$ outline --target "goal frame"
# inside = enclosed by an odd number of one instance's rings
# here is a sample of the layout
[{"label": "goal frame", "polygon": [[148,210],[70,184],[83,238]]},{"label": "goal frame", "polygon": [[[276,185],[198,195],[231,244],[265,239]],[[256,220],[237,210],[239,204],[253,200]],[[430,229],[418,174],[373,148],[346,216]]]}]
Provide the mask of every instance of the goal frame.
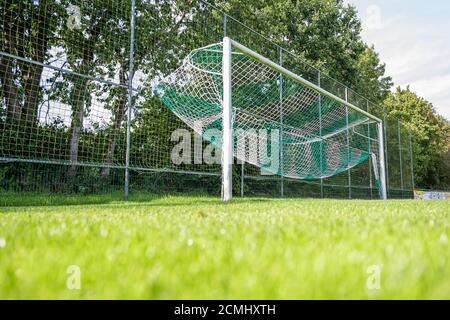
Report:
[{"label": "goal frame", "polygon": [[386,200],[387,198],[386,181],[383,124],[382,120],[366,111],[331,93],[265,57],[234,40],[228,37],[223,37],[222,79],[223,83],[223,110],[222,123],[223,127],[222,136],[222,201],[228,201],[232,199],[232,176],[233,154],[233,135],[232,112],[232,49],[233,47],[261,63],[300,83],[306,87],[343,105],[363,115],[377,123],[378,142],[379,154],[380,191],[381,199]]}]

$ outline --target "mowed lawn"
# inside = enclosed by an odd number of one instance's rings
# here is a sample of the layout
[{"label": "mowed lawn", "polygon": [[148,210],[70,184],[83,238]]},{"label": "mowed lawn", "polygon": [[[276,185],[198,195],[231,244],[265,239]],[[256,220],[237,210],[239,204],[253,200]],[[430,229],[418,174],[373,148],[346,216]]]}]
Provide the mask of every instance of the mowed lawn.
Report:
[{"label": "mowed lawn", "polygon": [[[449,243],[450,201],[360,201],[297,199],[234,199],[231,203],[223,204],[217,198],[194,197],[148,197],[144,195],[132,203],[105,200],[102,204],[74,205],[84,199],[71,200],[72,205],[8,208],[0,208],[0,299],[71,299],[75,298],[92,299],[304,299],[399,299],[422,298],[450,299],[450,256]],[[73,266],[80,271],[80,290],[69,289],[74,278]]]}]

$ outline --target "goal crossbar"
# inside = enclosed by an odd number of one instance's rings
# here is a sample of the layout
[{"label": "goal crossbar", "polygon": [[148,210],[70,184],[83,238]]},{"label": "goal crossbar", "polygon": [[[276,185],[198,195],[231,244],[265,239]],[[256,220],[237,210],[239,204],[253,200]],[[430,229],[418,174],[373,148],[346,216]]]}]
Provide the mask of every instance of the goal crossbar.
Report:
[{"label": "goal crossbar", "polygon": [[324,96],[328,97],[345,106],[381,124],[382,120],[377,117],[333,94],[320,87],[298,75],[274,62],[258,53],[254,51],[234,40],[230,39],[231,45],[232,46],[261,63],[269,67],[294,80]]}]

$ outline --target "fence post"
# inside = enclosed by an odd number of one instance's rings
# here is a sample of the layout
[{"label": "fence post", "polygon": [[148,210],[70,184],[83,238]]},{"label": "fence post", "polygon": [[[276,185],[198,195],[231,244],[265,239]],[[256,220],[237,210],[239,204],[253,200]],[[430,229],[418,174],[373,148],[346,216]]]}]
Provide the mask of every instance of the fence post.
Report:
[{"label": "fence post", "polygon": [[128,86],[128,94],[127,125],[126,148],[126,154],[125,177],[124,196],[125,200],[128,200],[129,194],[129,173],[130,155],[131,133],[131,126],[132,104],[133,89],[134,65],[134,43],[135,21],[135,0],[131,0],[130,33],[130,44],[129,63]]},{"label": "fence post", "polygon": [[388,155],[388,151],[387,132],[388,128],[386,112],[385,106],[383,106],[383,126],[384,144],[384,148],[385,167],[386,187],[386,196],[389,197],[389,189],[390,185],[389,180],[389,170]]},{"label": "fence post", "polygon": [[[373,193],[372,188],[373,184],[372,177],[372,159],[369,155],[369,182],[370,194],[370,198],[373,199]],[[368,151],[370,155],[372,153],[371,146],[371,137],[370,124],[367,125],[368,129]],[[366,111],[369,112],[369,108],[370,108],[368,99],[367,101],[366,99]]]},{"label": "fence post", "polygon": [[403,197],[404,186],[403,179],[403,172],[402,159],[401,140],[400,123],[400,119],[397,119],[398,128],[398,139],[399,153],[399,157],[400,175],[400,184],[402,199]]},{"label": "fence post", "polygon": [[[349,191],[348,189],[349,199],[353,198],[352,197],[351,186],[351,170],[349,166],[350,164],[350,148],[349,131],[349,127],[348,129],[349,123],[349,118],[348,107],[346,107],[346,132],[347,146],[347,150],[348,174],[348,185]],[[348,102],[348,89],[349,88],[345,87],[345,101]]]},{"label": "fence post", "polygon": [[[241,197],[244,197],[244,179],[245,175],[244,177],[245,172],[244,167],[245,161],[242,160],[241,167],[241,187],[240,189]],[[245,153],[244,154],[245,156]]]},{"label": "fence post", "polygon": [[[324,196],[323,183],[323,141],[322,136],[323,134],[322,113],[321,96],[319,93],[319,134],[321,139],[320,142],[320,176],[321,174],[320,181],[320,186],[321,198],[325,197]],[[318,71],[318,86],[321,87],[321,73],[322,72]]]},{"label": "fence post", "polygon": [[[284,158],[283,145],[283,94],[283,77],[280,73],[280,86],[279,99],[280,109],[279,107],[280,113],[280,122],[279,145],[279,157],[280,161],[279,161],[281,177],[280,184],[280,193],[281,197],[284,197],[284,177],[283,162]],[[282,49],[283,48],[279,47],[279,62],[281,67],[283,64],[283,54]]]},{"label": "fence post", "polygon": [[227,15],[225,12],[223,15],[223,37],[227,37]]},{"label": "fence post", "polygon": [[409,137],[410,153],[410,157],[411,175],[411,179],[413,195],[414,196],[415,183],[414,180],[414,169],[413,160],[412,143],[412,132],[410,127],[409,130]]}]

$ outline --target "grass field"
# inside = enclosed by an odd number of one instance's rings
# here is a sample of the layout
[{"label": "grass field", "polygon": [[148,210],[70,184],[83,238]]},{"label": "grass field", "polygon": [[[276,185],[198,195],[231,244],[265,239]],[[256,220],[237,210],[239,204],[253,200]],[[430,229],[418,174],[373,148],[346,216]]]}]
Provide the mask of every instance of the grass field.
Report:
[{"label": "grass field", "polygon": [[[0,209],[0,299],[54,298],[197,299],[342,299],[423,298],[450,299],[450,258],[449,241],[450,201],[359,201],[295,199],[234,199],[231,203],[223,204],[215,198],[193,197],[152,197],[142,195],[127,203],[102,197],[89,199],[90,204],[77,205],[83,198],[50,202],[57,205]],[[69,290],[66,282],[74,275],[67,272],[71,265],[79,266],[81,289]],[[379,274],[380,289],[366,285],[375,283]]]}]

